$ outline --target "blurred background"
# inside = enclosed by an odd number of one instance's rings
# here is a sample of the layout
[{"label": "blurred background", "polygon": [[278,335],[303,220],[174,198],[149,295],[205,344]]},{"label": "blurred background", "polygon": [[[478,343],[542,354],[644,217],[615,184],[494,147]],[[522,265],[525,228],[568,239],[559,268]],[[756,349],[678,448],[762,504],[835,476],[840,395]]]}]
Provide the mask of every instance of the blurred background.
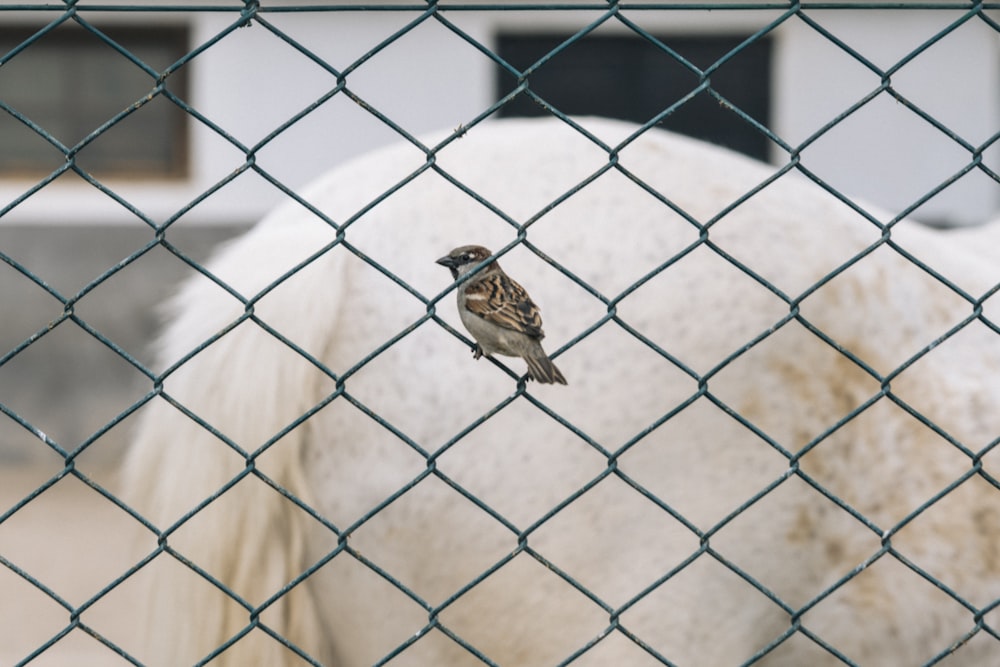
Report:
[{"label": "blurred background", "polygon": [[[271,2],[261,23],[237,28],[242,4],[232,10],[174,11],[78,11],[100,35],[75,23],[65,10],[0,3],[0,407],[0,514],[42,488],[46,491],[0,523],[0,555],[22,565],[73,602],[85,600],[126,566],[112,546],[138,529],[121,511],[73,478],[45,488],[67,466],[63,454],[84,446],[72,464],[103,486],[111,484],[130,429],[127,410],[150,390],[150,380],[112,347],[147,365],[163,302],[195,263],[327,169],[399,137],[469,124],[518,87],[517,71],[532,67],[528,85],[547,105],[567,114],[608,116],[644,123],[673,108],[658,124],[783,166],[792,158],[832,188],[938,227],[980,225],[1000,210],[1000,184],[974,164],[1000,172],[1000,12],[941,9],[873,10],[629,10],[600,23],[607,10],[462,11],[397,11],[371,2],[370,11],[282,12],[291,2]],[[24,654],[9,646],[38,646],[66,625],[65,610],[1,567],[0,590],[28,590],[0,610],[0,663],[17,662]],[[87,637],[46,652],[36,664],[98,664],[82,656],[112,659],[92,638]],[[548,113],[537,101],[521,93],[495,113],[497,117]],[[138,110],[78,147],[92,132],[137,103]],[[94,525],[103,526],[101,557],[89,560]],[[44,608],[59,618],[50,626],[24,625]],[[89,179],[65,169],[66,149],[70,150]],[[167,67],[166,92],[146,99]],[[171,250],[154,242],[160,225]],[[77,577],[79,562],[90,563],[87,577]],[[698,72],[708,70],[709,92]]]}]

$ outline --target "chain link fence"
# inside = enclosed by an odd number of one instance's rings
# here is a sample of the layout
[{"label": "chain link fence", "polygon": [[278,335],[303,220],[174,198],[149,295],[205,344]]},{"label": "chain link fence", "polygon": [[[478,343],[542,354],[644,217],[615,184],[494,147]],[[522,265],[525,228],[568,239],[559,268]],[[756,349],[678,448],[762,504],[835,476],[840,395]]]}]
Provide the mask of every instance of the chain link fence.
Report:
[{"label": "chain link fence", "polygon": [[[521,635],[501,639],[497,646],[449,610],[476,596],[502,596],[502,575],[526,563],[542,565],[581,614],[596,613],[597,629],[559,644],[553,664],[598,664],[614,642],[625,642],[636,664],[686,664],[693,651],[657,638],[671,632],[640,609],[677,582],[690,582],[697,569],[716,568],[710,589],[677,596],[677,605],[711,597],[721,601],[709,639],[694,635],[691,646],[722,644],[740,632],[732,628],[741,605],[763,600],[779,618],[745,618],[745,624],[765,626],[765,637],[734,664],[801,664],[781,661],[811,656],[814,664],[854,664],[865,657],[885,655],[869,647],[841,644],[836,631],[815,630],[827,609],[854,608],[843,598],[863,597],[871,568],[894,568],[887,587],[899,586],[900,603],[875,600],[868,607],[874,617],[860,619],[881,629],[880,614],[897,614],[910,603],[937,623],[941,608],[953,613],[942,636],[928,639],[934,648],[913,664],[966,664],[964,655],[1000,661],[1000,636],[995,619],[1000,566],[991,562],[1000,551],[1000,485],[989,463],[999,441],[996,400],[1000,393],[993,370],[997,351],[989,347],[1000,332],[988,309],[1000,284],[975,284],[942,270],[902,240],[906,221],[957,184],[976,178],[994,190],[1000,182],[995,159],[1000,130],[985,137],[968,137],[895,85],[911,65],[948,41],[963,39],[963,30],[985,31],[1000,40],[1000,4],[983,2],[833,3],[812,2],[646,3],[0,3],[0,24],[12,16],[32,28],[17,36],[17,44],[0,54],[0,75],[38,45],[71,24],[131,63],[149,89],[125,107],[104,116],[75,143],[53,131],[50,119],[26,112],[0,87],[0,111],[19,131],[41,140],[59,165],[51,169],[23,168],[8,180],[15,195],[0,203],[0,226],[26,209],[45,208],[50,194],[68,175],[142,228],[141,240],[78,289],[52,286],[52,278],[31,269],[31,261],[0,245],[4,282],[31,285],[54,314],[43,324],[7,340],[0,351],[0,375],[70,328],[140,376],[143,389],[97,428],[73,442],[51,436],[60,406],[30,416],[21,409],[16,389],[0,397],[0,413],[30,446],[45,449],[58,468],[42,480],[32,480],[11,505],[0,507],[0,563],[10,584],[5,603],[13,609],[41,604],[62,620],[31,646],[6,632],[4,659],[41,665],[82,634],[107,664],[156,664],[158,657],[134,638],[111,626],[100,611],[156,568],[178,568],[222,598],[239,620],[236,630],[225,627],[225,638],[193,659],[199,664],[221,664],[242,642],[279,646],[289,664],[320,664],[337,656],[353,665],[349,645],[353,635],[366,635],[365,620],[330,618],[336,608],[322,598],[340,596],[344,590],[324,585],[324,574],[345,561],[362,570],[386,599],[401,597],[422,616],[412,627],[411,636],[390,641],[365,661],[376,664],[440,664],[414,656],[433,636],[451,648],[434,656],[457,656],[448,664],[541,664],[515,650]],[[379,403],[375,390],[366,393],[364,374],[394,359],[408,342],[431,331],[472,344],[453,316],[453,289],[442,272],[436,292],[377,249],[393,239],[364,236],[365,216],[392,204],[394,196],[433,174],[504,227],[494,251],[517,267],[518,257],[538,260],[599,313],[549,345],[557,361],[588,350],[612,327],[641,345],[651,363],[665,363],[683,380],[680,395],[664,390],[658,412],[620,441],[600,430],[551,391],[534,390],[522,377],[517,363],[491,364],[501,370],[508,393],[495,403],[481,402],[478,414],[447,418],[448,408],[440,406],[424,418],[448,424],[443,442],[429,442],[417,435],[429,432],[412,415]],[[773,129],[773,123],[747,112],[728,91],[713,86],[716,74],[746,50],[794,25],[839,52],[877,81],[794,141]],[[684,93],[641,120],[620,143],[610,143],[532,85],[534,76],[593,35],[609,28],[639,40],[670,66],[679,66],[691,80]],[[562,188],[562,194],[523,216],[448,168],[448,150],[470,140],[511,103],[525,100],[603,155],[603,163]],[[509,82],[494,101],[471,112],[450,132],[431,144],[354,82],[383,52],[405,44],[410,34],[431,23],[468,46]],[[849,126],[868,106],[888,100],[947,142],[962,157],[949,163],[948,173],[884,218],[802,158],[810,148]],[[720,210],[705,214],[630,165],[628,151],[695,101],[709,99],[728,121],[765,140],[774,165]],[[725,244],[725,225],[797,173],[833,204],[862,220],[874,237],[822,270],[820,279],[791,289],[743,258],[740,248]],[[385,189],[359,193],[350,210],[332,211],[316,204],[317,195],[290,183],[262,156],[283,137],[327,104],[344,101],[420,157],[417,168],[386,167]],[[554,212],[611,173],[687,227],[684,245],[664,251],[641,275],[610,290],[544,234]],[[295,52],[303,67],[318,68],[330,83],[323,92],[250,143],[198,104],[198,64],[216,47],[246,30],[265,32]],[[224,295],[240,311],[222,327],[182,348],[179,337],[166,342],[169,354],[152,361],[82,313],[88,300],[167,253],[199,279],[202,290]],[[103,165],[86,161],[106,137],[128,125],[147,105],[162,105],[179,112],[193,128],[190,136],[221,145],[242,157],[236,167],[189,198],[156,204],[168,212],[156,215],[130,196],[134,184],[101,176]],[[244,284],[224,264],[205,262],[205,250],[177,243],[185,223],[249,174],[317,225],[316,244],[275,275],[264,273]],[[643,331],[642,294],[658,293],[653,286],[682,273],[689,258],[707,252],[717,261],[715,272],[758,288],[779,304],[778,312],[759,313],[761,324],[706,364]],[[241,434],[226,427],[225,401],[213,406],[193,403],[169,389],[172,378],[196,375],[202,358],[250,327],[280,351],[273,353],[281,366],[306,366],[321,396],[282,417],[278,432]],[[404,324],[360,324],[368,333],[387,331],[381,340],[365,340],[349,357],[334,364],[319,353],[324,344],[275,324],[284,320],[267,316],[269,295],[282,293],[333,253],[377,276],[406,297]],[[328,411],[351,409],[385,437],[387,433],[418,460],[415,468],[386,472],[393,493],[374,499],[352,514],[330,499],[332,491],[296,478],[269,458]],[[724,418],[710,422],[719,439],[737,442],[750,436],[781,464],[762,477],[747,470],[738,495],[721,514],[710,515],[646,477],[640,457],[630,465],[649,435],[674,430],[681,441],[690,417],[708,404]],[[186,487],[208,480],[181,514],[167,518],[148,516],[155,510],[118,491],[114,479],[95,474],[82,462],[112,436],[135,426],[139,415],[157,405],[183,418],[178,432],[157,436],[194,440],[208,433],[222,454],[211,454],[204,465],[221,471],[190,470],[190,478],[158,480],[156,485]],[[438,483],[480,518],[468,518],[468,524],[502,545],[486,565],[477,560],[458,589],[447,589],[438,601],[404,575],[410,555],[389,552],[373,527],[382,517],[402,513],[395,525],[400,530],[419,522],[400,508],[407,499]],[[108,583],[83,595],[61,591],[49,575],[42,548],[24,549],[10,536],[43,520],[40,507],[71,483],[112,511],[109,532],[141,532],[153,544],[138,557],[109,556],[113,571],[96,574]],[[504,433],[493,433],[489,424],[543,418],[585,445],[575,454],[599,465],[552,481],[562,500],[529,512],[450,459],[482,439],[505,442]],[[743,534],[739,527],[780,506],[795,483],[822,500],[821,522],[851,525],[850,537],[822,543],[832,563],[850,562],[849,569],[831,568],[804,598],[735,557],[741,550],[726,536]],[[651,523],[669,521],[680,544],[665,545],[638,526],[634,538],[647,542],[652,564],[622,563],[593,579],[568,565],[577,559],[549,544],[548,532],[567,516],[566,508],[597,502],[612,481],[628,489],[606,500]],[[869,303],[868,298],[902,301],[898,318],[887,326],[907,331],[907,314],[947,300],[951,313],[934,322],[948,322],[914,349],[889,350],[890,365],[873,362],[870,351],[898,340],[880,327],[884,318],[862,332],[843,331],[843,324],[810,310],[810,297],[838,288],[881,252],[903,260],[915,273],[873,276],[868,286],[883,296],[843,289],[844,298]],[[784,424],[799,418],[787,415],[800,409],[805,416],[826,397],[763,395],[778,386],[765,384],[753,403],[736,403],[715,387],[768,344],[786,346],[789,356],[801,348],[789,331],[807,331],[813,342],[821,341],[825,359],[802,369],[794,359],[773,372],[791,379],[797,372],[827,377],[837,416],[819,429],[802,433]],[[230,574],[216,567],[235,558],[237,569],[268,570],[253,541],[222,544],[222,536],[184,533],[200,516],[227,510],[235,522],[260,521],[278,548],[294,551],[295,570],[280,573],[282,584],[261,593],[258,600],[231,585]],[[839,439],[863,439],[860,428],[869,419],[886,432],[881,437],[899,450],[887,487],[910,490],[916,485],[923,500],[900,514],[884,510],[892,493],[869,487],[867,476],[838,475],[829,469],[862,454],[845,445],[825,465],[809,464]],[[575,28],[528,66],[514,65],[465,20],[519,11],[541,26],[555,16],[573,15]],[[848,15],[863,23],[873,11],[889,12],[895,21],[917,12],[942,16],[937,27],[886,64],[825,25],[825,17]],[[391,27],[346,63],[332,63],[280,25],[284,14],[302,14],[314,21],[349,22],[373,14],[392,16]],[[731,15],[763,17],[755,20],[753,31],[709,63],[694,63],[650,24],[698,16],[703,30]],[[150,25],[176,23],[177,17],[213,16],[212,30],[194,31],[182,57],[157,65],[146,61],[111,35],[125,17]],[[940,376],[956,385],[935,389],[955,398],[959,409],[915,400],[908,378]],[[240,508],[241,491],[253,483],[309,526],[303,529],[284,524],[284,514],[262,508]],[[133,603],[141,607],[131,620],[141,625],[153,606],[199,627],[222,622],[200,617],[197,608],[180,609],[154,598]],[[652,568],[641,587],[622,597],[614,588],[615,570]],[[823,531],[800,517],[797,532],[791,530],[768,540],[822,542]],[[964,360],[971,374],[921,376],[913,370]],[[972,587],[956,584],[946,565],[973,559]],[[623,383],[601,387],[611,408],[636,388]],[[557,327],[557,291],[540,300],[548,328]],[[935,526],[953,527],[923,540],[909,538],[931,516]],[[317,649],[301,629],[312,624],[336,646]],[[570,385],[587,385],[587,365],[567,363]],[[316,443],[302,453],[308,465],[327,470]],[[198,316],[196,305],[179,302],[173,315],[178,322]],[[997,253],[982,239],[970,242],[969,257]],[[921,464],[941,467],[927,487],[911,480],[922,479]],[[487,372],[488,362],[463,359],[474,379]],[[249,69],[267,66],[268,53],[246,54]],[[164,470],[177,471],[176,450],[161,451]],[[575,611],[554,622],[590,628]],[[685,285],[695,319],[699,306],[696,286]],[[378,470],[351,470],[348,461],[343,475],[379,477]],[[591,232],[631,238],[639,246],[643,237],[628,237],[612,228]],[[848,377],[869,388],[850,396]],[[168,642],[184,642],[196,629],[170,636]],[[954,415],[974,414],[976,423],[953,422]],[[645,308],[656,310],[659,297],[646,297]],[[659,454],[690,462],[681,451]],[[414,552],[433,535],[414,538]],[[461,551],[464,538],[456,537],[450,549]],[[274,240],[271,250],[280,256],[282,240]],[[960,349],[952,356],[941,356],[939,349]],[[104,535],[86,534],[82,539],[105,540]],[[219,395],[229,391],[223,383],[213,389]],[[939,512],[962,513],[951,521]],[[729,467],[745,465],[744,453]],[[539,584],[546,597],[553,583]],[[253,115],[254,109],[240,109],[236,115]],[[738,591],[730,600],[718,592]],[[5,305],[3,318],[16,319]],[[819,241],[839,247],[837,238]],[[926,447],[937,453],[922,459]],[[461,384],[450,391],[472,391]]]}]

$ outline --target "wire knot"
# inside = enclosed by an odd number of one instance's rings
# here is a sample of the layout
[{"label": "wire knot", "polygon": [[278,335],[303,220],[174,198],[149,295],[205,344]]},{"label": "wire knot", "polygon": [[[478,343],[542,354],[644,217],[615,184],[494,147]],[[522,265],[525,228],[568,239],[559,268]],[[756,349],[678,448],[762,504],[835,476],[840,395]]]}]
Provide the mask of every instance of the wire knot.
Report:
[{"label": "wire knot", "polygon": [[253,18],[255,17],[259,9],[259,0],[244,0],[244,7],[241,13],[240,27],[249,27],[252,23]]}]

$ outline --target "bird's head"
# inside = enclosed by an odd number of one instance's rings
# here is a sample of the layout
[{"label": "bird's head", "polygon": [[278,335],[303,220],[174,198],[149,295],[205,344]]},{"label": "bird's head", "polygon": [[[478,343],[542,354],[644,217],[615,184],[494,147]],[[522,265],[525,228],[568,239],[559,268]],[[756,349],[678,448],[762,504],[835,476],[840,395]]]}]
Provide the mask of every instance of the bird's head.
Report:
[{"label": "bird's head", "polygon": [[484,247],[476,245],[469,245],[456,248],[446,255],[436,260],[436,263],[446,267],[451,271],[453,279],[457,279],[487,259],[492,255],[491,251]]}]

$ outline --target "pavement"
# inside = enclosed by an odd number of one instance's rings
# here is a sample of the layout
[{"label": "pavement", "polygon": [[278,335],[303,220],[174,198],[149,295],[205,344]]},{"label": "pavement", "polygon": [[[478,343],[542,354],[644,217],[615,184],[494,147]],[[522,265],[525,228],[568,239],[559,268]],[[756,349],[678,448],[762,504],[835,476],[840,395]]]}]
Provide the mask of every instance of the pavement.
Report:
[{"label": "pavement", "polygon": [[[58,636],[73,624],[72,612],[64,607],[86,607],[79,616],[79,621],[128,651],[137,641],[133,621],[137,589],[129,581],[87,605],[97,594],[134,564],[143,529],[120,509],[73,476],[65,476],[10,514],[10,510],[58,475],[61,467],[49,468],[37,464],[0,466],[0,518],[8,517],[0,523],[0,633],[0,666],[18,665],[54,637]],[[61,667],[81,665],[98,667],[130,664],[79,628],[72,628],[50,647],[29,661],[31,667]],[[114,472],[110,468],[86,472],[101,485],[114,485]],[[52,592],[50,596],[9,568],[11,563]]]}]

